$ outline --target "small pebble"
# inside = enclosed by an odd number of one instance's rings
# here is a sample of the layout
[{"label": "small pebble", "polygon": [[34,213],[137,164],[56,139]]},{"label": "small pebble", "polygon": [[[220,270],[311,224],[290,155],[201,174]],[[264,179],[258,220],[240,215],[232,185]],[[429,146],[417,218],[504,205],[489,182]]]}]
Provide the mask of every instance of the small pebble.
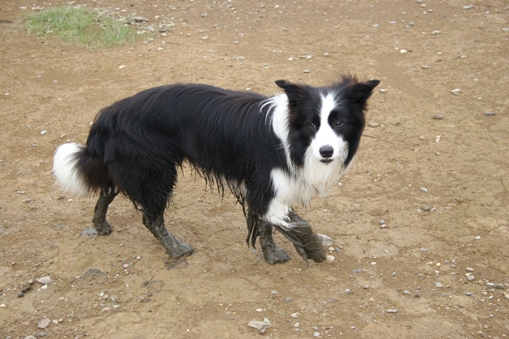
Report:
[{"label": "small pebble", "polygon": [[267,328],[271,327],[274,325],[266,318],[262,321],[256,321],[254,320],[249,322],[248,325],[250,327],[254,328],[258,330],[260,334],[264,334]]},{"label": "small pebble", "polygon": [[322,244],[323,246],[328,247],[334,244],[334,239],[324,234],[317,234],[319,240]]},{"label": "small pebble", "polygon": [[345,289],[345,293],[350,294],[354,294],[354,292],[349,289]]},{"label": "small pebble", "polygon": [[488,111],[484,113],[486,114],[484,115],[488,116],[492,116],[496,114],[496,112]]},{"label": "small pebble", "polygon": [[411,292],[407,290],[404,290],[403,293],[405,295],[411,295]]},{"label": "small pebble", "polygon": [[326,262],[328,263],[332,263],[335,259],[335,257],[331,255],[327,255],[326,258]]},{"label": "small pebble", "polygon": [[136,16],[132,18],[135,22],[148,22],[149,20],[150,19],[140,16]]},{"label": "small pebble", "polygon": [[40,320],[37,325],[38,328],[42,329],[46,329],[47,327],[50,323],[51,322],[49,318],[45,318],[45,319]]},{"label": "small pebble", "polygon": [[387,312],[385,313],[398,313],[398,309],[389,309],[385,311]]},{"label": "small pebble", "polygon": [[439,288],[443,288],[443,284],[439,282],[435,282],[435,287]]},{"label": "small pebble", "polygon": [[46,130],[42,130],[40,133],[42,135],[44,135],[48,132]]},{"label": "small pebble", "polygon": [[474,270],[474,269],[470,267],[466,267],[465,270],[469,272],[473,272]]},{"label": "small pebble", "polygon": [[380,123],[376,122],[368,122],[368,124],[366,124],[370,127],[374,127],[373,128],[381,126],[380,125]]},{"label": "small pebble", "polygon": [[50,277],[49,276],[46,276],[36,279],[36,281],[42,284],[46,285],[51,283],[52,281]]},{"label": "small pebble", "polygon": [[386,93],[387,91],[387,89],[380,89],[379,91],[382,93]]},{"label": "small pebble", "polygon": [[433,116],[433,119],[438,120],[443,120],[444,118],[444,116],[440,114],[437,114]]},{"label": "small pebble", "polygon": [[451,92],[452,94],[457,95],[460,93],[461,93],[461,89],[457,88],[455,90],[454,88]]},{"label": "small pebble", "polygon": [[405,49],[401,49],[400,52],[402,54],[406,54],[408,51]]}]

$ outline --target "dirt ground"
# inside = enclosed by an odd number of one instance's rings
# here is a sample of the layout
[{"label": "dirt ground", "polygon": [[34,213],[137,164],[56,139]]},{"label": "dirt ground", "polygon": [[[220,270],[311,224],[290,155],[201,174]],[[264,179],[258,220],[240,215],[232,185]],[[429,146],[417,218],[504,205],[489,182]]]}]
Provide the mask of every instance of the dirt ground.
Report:
[{"label": "dirt ground", "polygon": [[[0,338],[48,337],[53,338],[248,338],[262,336],[247,322],[266,318],[274,325],[262,335],[275,338],[509,338],[509,2],[502,0],[485,1],[435,0],[309,0],[285,1],[197,0],[76,0],[71,4],[111,10],[121,16],[141,15],[150,21],[136,28],[145,36],[135,44],[95,50],[50,38],[43,40],[25,33],[22,16],[44,7],[65,5],[69,1],[4,0],[0,1],[0,143]],[[68,140],[84,144],[90,124],[99,109],[148,87],[177,82],[200,82],[228,88],[272,94],[278,91],[273,81],[280,79],[326,86],[342,73],[356,74],[362,81],[373,77],[382,81],[370,100],[367,126],[355,163],[326,200],[317,199],[298,212],[312,224],[315,231],[336,239],[327,252],[336,258],[331,264],[305,263],[285,238],[276,234],[276,240],[291,256],[289,263],[272,266],[264,262],[260,249],[250,250],[245,242],[247,231],[241,209],[229,194],[223,199],[185,168],[165,220],[170,230],[196,249],[192,257],[172,260],[141,222],[141,215],[126,198],[117,198],[110,207],[109,219],[115,231],[110,235],[93,238],[79,235],[90,225],[96,197],[64,196],[54,185],[51,172],[53,150]],[[28,281],[50,276],[51,284]]]}]

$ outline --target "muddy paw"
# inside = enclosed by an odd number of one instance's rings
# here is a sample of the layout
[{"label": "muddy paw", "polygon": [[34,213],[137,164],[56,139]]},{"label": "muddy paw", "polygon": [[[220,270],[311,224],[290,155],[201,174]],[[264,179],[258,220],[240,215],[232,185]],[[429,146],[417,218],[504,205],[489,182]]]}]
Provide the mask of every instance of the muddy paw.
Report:
[{"label": "muddy paw", "polygon": [[194,252],[194,250],[189,244],[185,243],[179,241],[178,243],[172,246],[170,246],[166,249],[166,253],[170,255],[174,258],[186,257],[192,255]]},{"label": "muddy paw", "polygon": [[287,262],[290,259],[288,254],[282,249],[276,246],[272,247],[267,247],[262,249],[264,257],[269,264],[274,264]]},{"label": "muddy paw", "polygon": [[96,224],[94,224],[94,227],[98,234],[103,235],[108,235],[112,233],[112,229],[109,223],[105,220],[101,221]]},{"label": "muddy paw", "polygon": [[308,246],[304,247],[304,251],[306,252],[307,258],[312,260],[316,262],[322,262],[326,260],[326,254],[321,241],[318,236],[317,237],[314,233],[311,240],[307,245]]}]

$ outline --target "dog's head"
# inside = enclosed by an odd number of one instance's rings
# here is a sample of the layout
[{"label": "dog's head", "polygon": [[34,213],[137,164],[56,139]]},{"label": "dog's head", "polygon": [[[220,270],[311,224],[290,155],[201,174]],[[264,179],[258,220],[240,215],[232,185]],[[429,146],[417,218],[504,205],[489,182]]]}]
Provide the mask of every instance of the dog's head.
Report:
[{"label": "dog's head", "polygon": [[345,167],[349,165],[357,150],[365,124],[365,118],[364,113],[367,106],[367,101],[375,87],[379,84],[379,80],[372,80],[365,82],[360,82],[353,76],[343,76],[341,82],[336,83],[332,86],[319,88],[305,85],[296,84],[283,80],[276,81],[277,85],[283,89],[288,99],[289,116],[288,137],[291,158],[298,165],[303,166],[308,148],[312,153],[315,159],[326,165],[335,161],[340,161]]}]

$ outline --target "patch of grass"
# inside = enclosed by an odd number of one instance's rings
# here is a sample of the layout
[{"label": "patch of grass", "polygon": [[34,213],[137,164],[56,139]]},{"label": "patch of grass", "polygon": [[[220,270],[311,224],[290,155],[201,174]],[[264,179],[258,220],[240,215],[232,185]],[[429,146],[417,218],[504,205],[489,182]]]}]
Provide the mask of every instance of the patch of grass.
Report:
[{"label": "patch of grass", "polygon": [[66,41],[83,44],[92,47],[101,47],[117,45],[135,41],[136,35],[134,31],[123,22],[107,15],[101,15],[83,8],[63,7],[45,9],[33,15],[27,17],[25,26],[29,34],[35,34],[40,37],[45,37],[48,35],[55,35]]}]

